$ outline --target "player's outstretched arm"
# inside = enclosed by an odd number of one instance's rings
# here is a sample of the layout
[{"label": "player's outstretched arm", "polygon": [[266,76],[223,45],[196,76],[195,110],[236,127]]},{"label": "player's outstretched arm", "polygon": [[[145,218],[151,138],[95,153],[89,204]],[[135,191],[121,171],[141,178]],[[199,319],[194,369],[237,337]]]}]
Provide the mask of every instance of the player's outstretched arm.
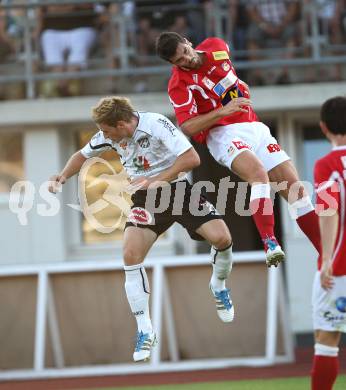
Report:
[{"label": "player's outstretched arm", "polygon": [[208,113],[199,115],[188,120],[181,125],[182,130],[186,135],[191,136],[209,128],[215,124],[219,120],[224,117],[232,114],[238,112],[247,112],[247,107],[252,105],[251,100],[242,97],[233,99],[228,103],[224,106],[218,108]]},{"label": "player's outstretched arm", "polygon": [[67,179],[79,172],[86,159],[79,150],[78,152],[74,153],[67,162],[60,174],[52,176],[50,179],[50,183],[48,188],[51,193],[56,193],[59,187],[66,182]]}]

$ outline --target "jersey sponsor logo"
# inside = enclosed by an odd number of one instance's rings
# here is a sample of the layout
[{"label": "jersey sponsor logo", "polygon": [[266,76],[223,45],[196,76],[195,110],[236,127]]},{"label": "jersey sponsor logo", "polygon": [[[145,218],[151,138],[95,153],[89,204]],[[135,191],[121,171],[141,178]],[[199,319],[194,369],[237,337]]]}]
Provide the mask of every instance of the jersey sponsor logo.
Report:
[{"label": "jersey sponsor logo", "polygon": [[230,88],[236,83],[238,79],[235,74],[234,75],[232,71],[230,71],[226,76],[217,83],[213,89],[214,92],[219,96],[221,96]]},{"label": "jersey sponsor logo", "polygon": [[225,105],[233,99],[235,98],[242,97],[243,97],[243,95],[239,89],[238,86],[236,86],[230,89],[225,93],[221,96],[221,104],[224,105]]},{"label": "jersey sponsor logo", "polygon": [[345,316],[343,315],[334,315],[331,311],[327,311],[323,313],[323,315],[324,319],[328,322],[330,322],[335,325],[336,325],[339,323],[344,321],[345,320]]},{"label": "jersey sponsor logo", "polygon": [[133,313],[134,316],[144,315],[144,311],[142,310],[134,312]]},{"label": "jersey sponsor logo", "polygon": [[248,144],[243,141],[233,141],[231,142],[235,145],[234,146],[239,150],[247,148],[245,149],[251,149],[251,148]]},{"label": "jersey sponsor logo", "polygon": [[150,213],[145,209],[140,207],[136,207],[132,208],[128,216],[128,221],[133,223],[134,224],[150,224],[152,221],[152,217]]},{"label": "jersey sponsor logo", "polygon": [[169,130],[172,135],[175,136],[175,134],[176,128],[169,122],[165,119],[161,118],[159,118],[158,121],[165,129]]},{"label": "jersey sponsor logo", "polygon": [[150,146],[150,142],[148,138],[149,137],[146,137],[139,139],[137,142],[141,148],[148,148]]},{"label": "jersey sponsor logo", "polygon": [[221,66],[222,67],[224,71],[229,71],[231,67],[231,65],[227,62],[226,61],[222,63]]},{"label": "jersey sponsor logo", "polygon": [[137,168],[137,172],[145,171],[149,169],[150,169],[150,164],[148,160],[143,156],[138,156],[133,159],[133,165]]},{"label": "jersey sponsor logo", "polygon": [[212,53],[214,60],[224,60],[229,59],[228,53],[225,51],[214,51],[216,52],[212,52]]},{"label": "jersey sponsor logo", "polygon": [[338,311],[342,313],[346,313],[346,297],[340,297],[336,299],[335,304]]},{"label": "jersey sponsor logo", "polygon": [[267,144],[267,150],[270,152],[268,153],[273,153],[281,151],[281,148],[279,144],[269,144],[268,146]]},{"label": "jersey sponsor logo", "polygon": [[205,77],[202,79],[202,83],[210,90],[215,86],[215,83],[210,80],[209,78]]},{"label": "jersey sponsor logo", "polygon": [[208,69],[207,74],[210,75],[216,68],[216,66],[213,66],[209,71]]},{"label": "jersey sponsor logo", "polygon": [[219,215],[218,211],[216,209],[210,202],[206,201],[203,203],[204,207],[206,207],[209,212],[210,215]]}]

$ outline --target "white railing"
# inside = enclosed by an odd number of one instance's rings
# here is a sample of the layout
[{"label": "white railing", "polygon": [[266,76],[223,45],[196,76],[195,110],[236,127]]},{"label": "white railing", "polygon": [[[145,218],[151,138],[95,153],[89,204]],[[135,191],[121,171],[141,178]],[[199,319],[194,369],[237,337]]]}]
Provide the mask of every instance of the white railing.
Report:
[{"label": "white railing", "polygon": [[[0,277],[23,276],[35,275],[38,277],[37,290],[35,336],[33,368],[21,370],[4,370],[0,372],[0,380],[11,380],[22,379],[108,375],[172,371],[179,371],[224,368],[235,366],[264,366],[280,363],[293,361],[293,350],[292,335],[289,324],[289,312],[286,301],[281,268],[268,270],[265,354],[261,356],[232,358],[187,360],[180,360],[175,333],[175,322],[170,299],[170,295],[165,282],[165,270],[169,267],[200,266],[210,264],[210,255],[192,255],[147,259],[145,268],[151,268],[153,272],[152,281],[151,310],[154,327],[160,341],[162,333],[162,319],[163,315],[169,336],[168,342],[169,362],[161,360],[161,354],[160,345],[153,349],[152,358],[150,364],[118,364],[69,367],[64,367],[64,357],[54,305],[53,292],[50,286],[50,276],[56,274],[122,270],[122,264],[111,261],[45,264],[31,265],[3,266],[0,270]],[[264,267],[264,253],[260,252],[240,252],[234,254],[234,263],[246,263],[263,262]],[[56,368],[45,368],[46,335],[47,325],[49,326],[54,357]],[[278,356],[277,351],[278,317],[282,328],[284,354]]]}]

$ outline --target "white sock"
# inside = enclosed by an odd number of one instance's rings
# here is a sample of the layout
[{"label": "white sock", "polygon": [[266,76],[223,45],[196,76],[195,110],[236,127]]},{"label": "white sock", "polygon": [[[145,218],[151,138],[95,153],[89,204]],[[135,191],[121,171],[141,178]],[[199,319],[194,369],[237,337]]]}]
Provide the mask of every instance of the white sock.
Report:
[{"label": "white sock", "polygon": [[324,356],[334,357],[338,356],[339,350],[339,348],[338,348],[317,343],[314,345],[315,355],[319,355]]},{"label": "white sock", "polygon": [[314,210],[314,207],[309,196],[306,196],[288,205],[289,212],[291,216],[293,219],[297,219],[302,216]]},{"label": "white sock", "polygon": [[231,271],[232,267],[232,245],[220,251],[212,246],[211,251],[212,264],[213,270],[210,282],[211,287],[214,291],[218,291],[222,290],[226,288],[225,283]]},{"label": "white sock", "polygon": [[135,316],[137,323],[138,331],[142,331],[144,333],[152,333],[152,325],[150,317],[149,308],[149,299],[150,293],[149,284],[145,269],[141,264],[130,266],[124,266],[125,274],[126,278],[125,283],[125,289],[128,301],[133,314]]}]

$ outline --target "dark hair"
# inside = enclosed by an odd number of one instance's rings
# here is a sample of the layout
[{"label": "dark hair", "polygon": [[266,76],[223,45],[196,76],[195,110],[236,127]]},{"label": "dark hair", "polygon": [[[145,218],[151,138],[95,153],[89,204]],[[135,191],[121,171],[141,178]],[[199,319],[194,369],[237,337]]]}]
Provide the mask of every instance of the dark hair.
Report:
[{"label": "dark hair", "polygon": [[185,43],[185,39],[179,34],[174,32],[162,32],[156,41],[156,52],[158,56],[167,61],[171,61],[169,60],[175,55],[177,47],[179,43]]},{"label": "dark hair", "polygon": [[324,122],[328,129],[331,133],[335,134],[346,135],[346,96],[338,96],[329,99],[325,101],[321,108],[320,113],[320,118],[322,122]]}]

